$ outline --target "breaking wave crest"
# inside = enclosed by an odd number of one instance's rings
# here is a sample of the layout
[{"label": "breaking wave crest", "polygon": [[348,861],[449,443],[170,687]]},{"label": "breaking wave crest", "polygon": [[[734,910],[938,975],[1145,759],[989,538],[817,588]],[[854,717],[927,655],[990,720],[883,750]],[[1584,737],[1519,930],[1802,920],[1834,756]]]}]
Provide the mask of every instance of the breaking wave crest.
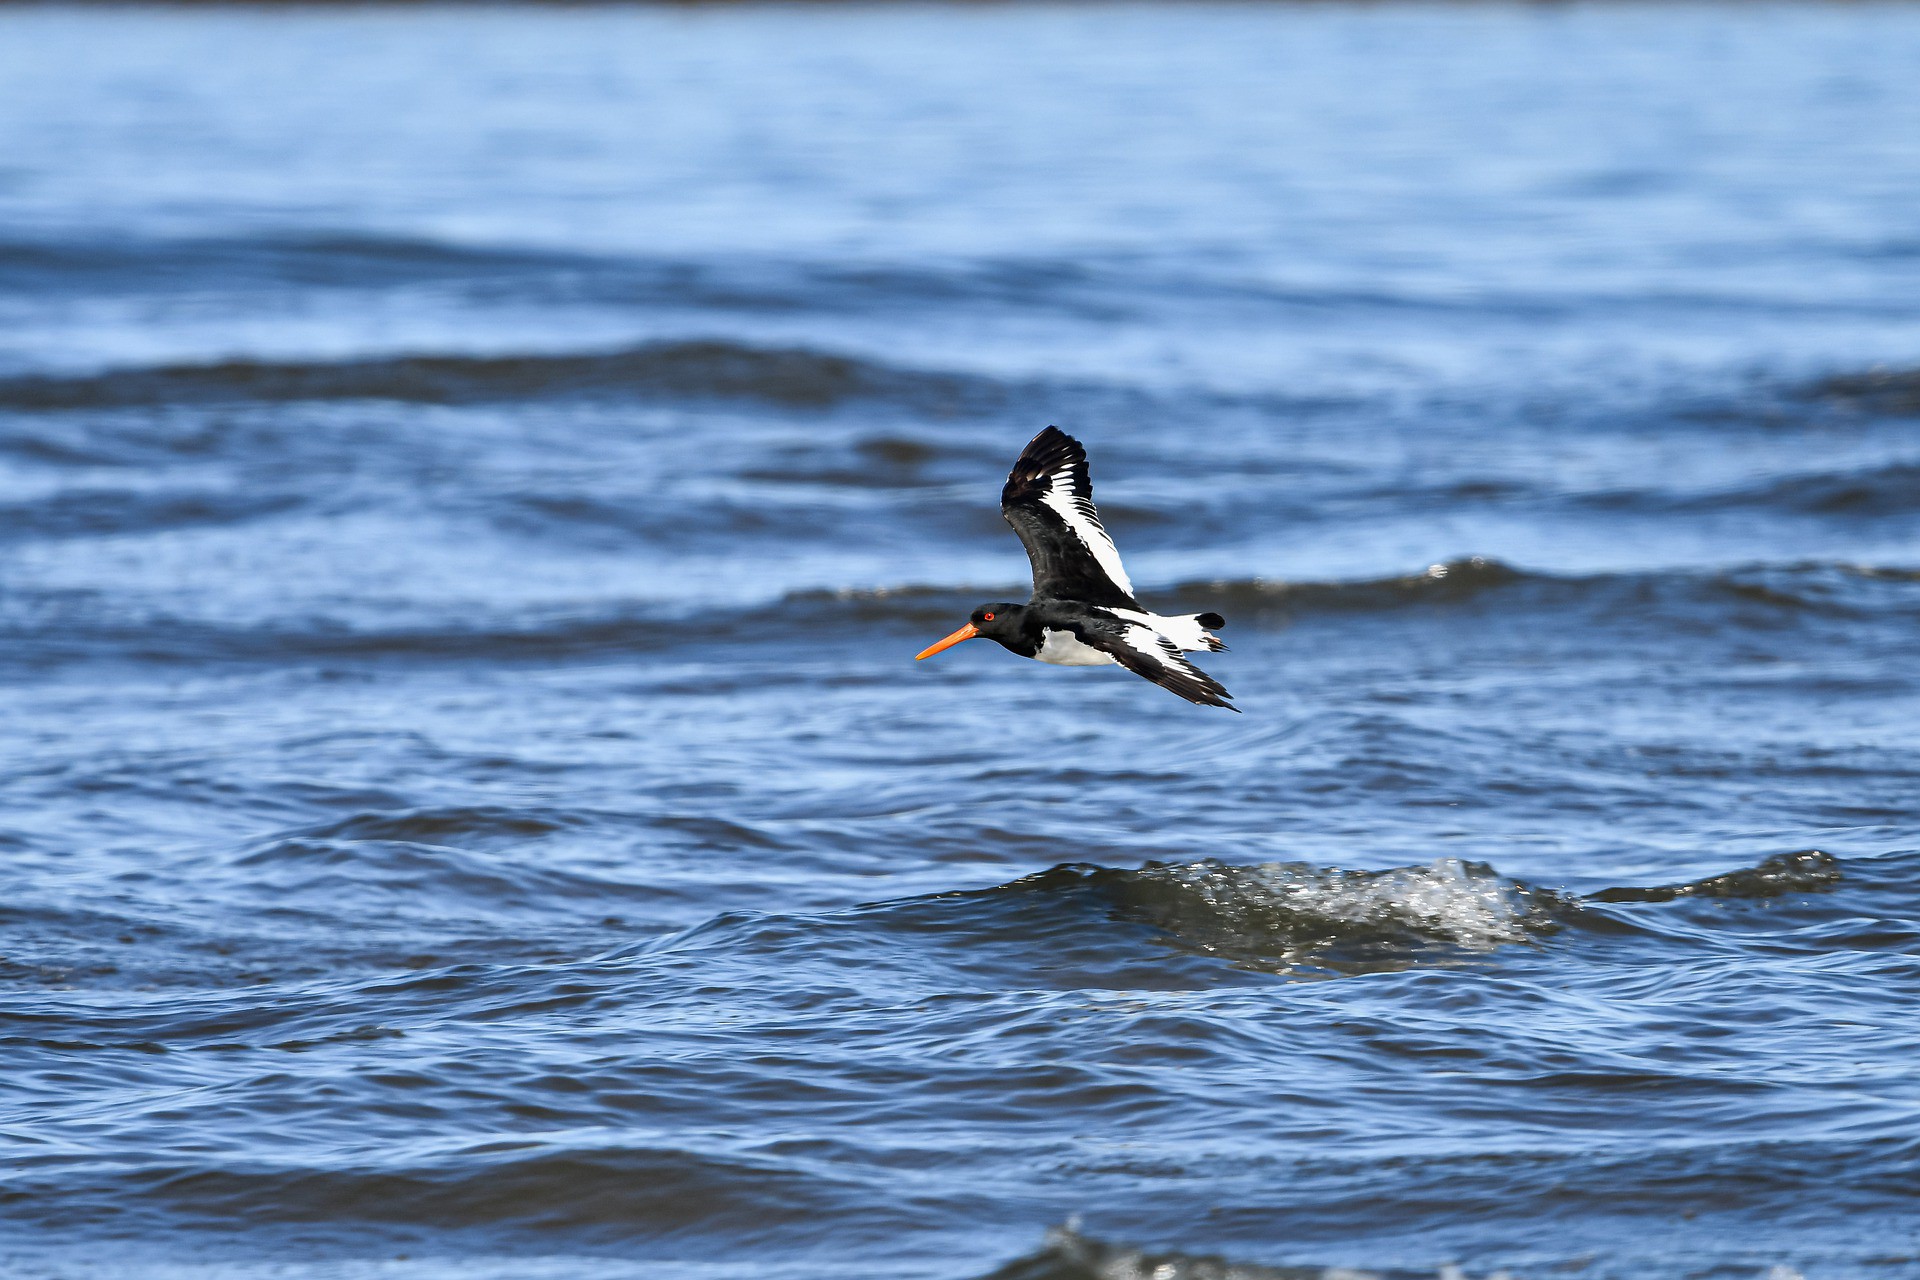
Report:
[{"label": "breaking wave crest", "polygon": [[[1212,858],[1186,862],[1150,862],[1132,869],[1066,863],[998,886],[891,900],[811,917],[732,913],[639,948],[653,955],[713,955],[729,963],[746,954],[793,956],[794,964],[835,966],[841,957],[899,951],[902,938],[914,938],[912,950],[936,947],[945,954],[934,971],[943,986],[969,970],[998,976],[1017,970],[1025,980],[1052,986],[1141,987],[1217,969],[1219,962],[1250,973],[1309,979],[1466,964],[1508,947],[1539,942],[1567,928],[1664,932],[1661,921],[1623,922],[1611,904],[1661,903],[1685,897],[1758,898],[1823,890],[1841,878],[1837,862],[1827,854],[1808,850],[1684,884],[1647,888],[1610,888],[1586,896],[1503,877],[1487,864],[1452,858],[1382,870],[1352,870],[1293,862],[1236,864]],[[1142,951],[1141,941],[1178,953],[1180,961]]]},{"label": "breaking wave crest", "polygon": [[1485,864],[1444,857],[1428,864],[1380,871],[1353,871],[1294,863],[1235,865],[1211,858],[1184,864],[1150,862],[1135,871],[1067,864],[987,892],[1006,894],[1049,893],[1088,888],[1107,901],[1114,917],[1152,926],[1172,945],[1269,971],[1309,965],[1349,974],[1489,950],[1555,930],[1559,896],[1505,880]]},{"label": "breaking wave crest", "polygon": [[796,973],[812,969],[823,983],[844,981],[847,964],[868,972],[863,981],[878,981],[876,958],[890,971],[889,987],[994,989],[1010,980],[1047,989],[1148,989],[1218,983],[1223,970],[1305,980],[1462,963],[1553,932],[1571,901],[1503,879],[1486,866],[1452,859],[1383,871],[1350,871],[1290,863],[1239,865],[1209,859],[1188,863],[1148,863],[1134,870],[1068,863],[997,886],[903,898],[812,916],[730,912],[676,935],[641,945],[634,954],[722,968],[779,959]]},{"label": "breaking wave crest", "polygon": [[1230,1261],[1224,1258],[1173,1251],[1151,1251],[1087,1237],[1070,1226],[1049,1232],[1043,1248],[991,1272],[982,1280],[1411,1280],[1415,1276],[1432,1279],[1434,1272],[1381,1271],[1305,1266],[1266,1266]]}]

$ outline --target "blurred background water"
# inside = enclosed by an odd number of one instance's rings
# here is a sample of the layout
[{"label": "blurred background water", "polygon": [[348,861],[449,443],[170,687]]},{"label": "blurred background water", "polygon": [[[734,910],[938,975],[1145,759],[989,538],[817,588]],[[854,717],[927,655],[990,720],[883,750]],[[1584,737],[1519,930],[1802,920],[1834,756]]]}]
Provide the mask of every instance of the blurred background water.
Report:
[{"label": "blurred background water", "polygon": [[[1239,6],[3,10],[0,35],[0,1264],[28,1277],[1163,1277],[1520,1276],[1920,1276],[1920,959],[1920,374],[1920,9],[1901,6]],[[1208,660],[1248,714],[1197,709],[1120,672],[1045,669],[981,644],[912,663],[978,601],[1021,593],[1027,566],[994,501],[1018,446],[1050,421],[1088,441],[1101,507],[1150,603],[1224,612],[1233,651]]]}]

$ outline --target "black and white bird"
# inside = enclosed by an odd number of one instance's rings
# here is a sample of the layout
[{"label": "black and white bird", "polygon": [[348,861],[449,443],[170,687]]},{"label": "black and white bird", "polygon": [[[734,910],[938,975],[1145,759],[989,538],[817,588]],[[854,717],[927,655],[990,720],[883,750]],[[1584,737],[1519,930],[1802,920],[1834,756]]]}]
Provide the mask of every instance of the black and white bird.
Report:
[{"label": "black and white bird", "polygon": [[1079,441],[1050,425],[1027,445],[1002,489],[1001,510],[1026,547],[1033,571],[1033,595],[1026,604],[993,602],[974,609],[967,624],[916,656],[922,660],[977,635],[992,639],[1019,656],[1066,666],[1120,665],[1194,703],[1236,710],[1225,687],[1185,659],[1184,652],[1223,651],[1226,647],[1209,629],[1224,627],[1225,619],[1216,613],[1165,616],[1149,612],[1138,601],[1118,553],[1094,508],[1086,453]]}]

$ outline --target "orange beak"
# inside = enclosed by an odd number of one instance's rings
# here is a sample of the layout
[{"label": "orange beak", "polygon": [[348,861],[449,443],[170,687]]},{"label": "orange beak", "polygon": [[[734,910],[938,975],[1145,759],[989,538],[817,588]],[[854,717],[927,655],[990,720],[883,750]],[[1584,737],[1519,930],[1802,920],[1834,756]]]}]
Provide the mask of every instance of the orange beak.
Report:
[{"label": "orange beak", "polygon": [[916,655],[916,661],[924,659],[978,635],[979,631],[969,622],[958,630]]}]

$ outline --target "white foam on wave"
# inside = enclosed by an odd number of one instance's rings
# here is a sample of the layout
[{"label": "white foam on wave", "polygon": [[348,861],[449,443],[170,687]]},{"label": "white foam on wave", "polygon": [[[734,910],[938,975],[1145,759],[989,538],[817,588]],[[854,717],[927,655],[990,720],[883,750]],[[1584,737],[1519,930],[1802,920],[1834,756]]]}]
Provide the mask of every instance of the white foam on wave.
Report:
[{"label": "white foam on wave", "polygon": [[1386,960],[1432,944],[1481,952],[1524,940],[1553,923],[1537,892],[1501,878],[1487,865],[1444,857],[1431,863],[1382,871],[1349,871],[1289,862],[1244,866],[1206,860],[1183,864],[1150,863],[1129,875],[1120,899],[1128,914],[1145,918],[1189,944],[1213,951],[1295,959],[1344,952],[1359,960]]},{"label": "white foam on wave", "polygon": [[[1142,1280],[1387,1280],[1391,1277],[1406,1280],[1520,1280],[1520,1276],[1509,1270],[1470,1271],[1456,1263],[1443,1263],[1436,1270],[1396,1267],[1383,1271],[1336,1266],[1294,1265],[1262,1265],[1173,1251],[1155,1252],[1084,1236],[1071,1224],[1049,1231],[1043,1251],[993,1274],[988,1280]],[[1755,1280],[1804,1280],[1799,1271],[1785,1264],[1776,1264],[1755,1276]]]},{"label": "white foam on wave", "polygon": [[[1023,1269],[1019,1262],[988,1279],[1010,1276],[1025,1280],[1159,1280],[1386,1280],[1390,1277],[1432,1276],[1434,1280],[1477,1280],[1457,1264],[1444,1264],[1432,1272],[1396,1268],[1387,1273],[1337,1266],[1249,1264],[1206,1255],[1148,1251],[1083,1236],[1071,1225],[1049,1231],[1045,1249]],[[1478,1280],[1519,1280],[1505,1269],[1481,1273]],[[1760,1280],[1800,1280],[1796,1273],[1777,1268]]]}]

